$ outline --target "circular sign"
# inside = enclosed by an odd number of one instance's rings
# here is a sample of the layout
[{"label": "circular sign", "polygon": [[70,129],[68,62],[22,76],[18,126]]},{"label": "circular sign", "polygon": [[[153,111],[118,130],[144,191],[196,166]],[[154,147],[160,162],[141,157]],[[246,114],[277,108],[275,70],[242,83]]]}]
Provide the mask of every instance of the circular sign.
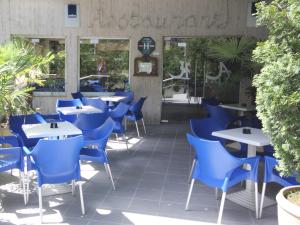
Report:
[{"label": "circular sign", "polygon": [[144,55],[149,56],[155,49],[155,41],[150,37],[144,37],[138,41],[138,50]]}]

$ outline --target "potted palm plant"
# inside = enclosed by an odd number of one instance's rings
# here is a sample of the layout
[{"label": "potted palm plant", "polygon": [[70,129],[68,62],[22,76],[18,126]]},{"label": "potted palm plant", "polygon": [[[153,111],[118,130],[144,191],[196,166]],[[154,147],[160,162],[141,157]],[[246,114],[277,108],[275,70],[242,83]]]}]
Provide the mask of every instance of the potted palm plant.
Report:
[{"label": "potted palm plant", "polygon": [[[269,32],[267,40],[260,42],[254,52],[254,60],[262,65],[260,73],[255,76],[254,85],[257,89],[256,102],[258,115],[262,122],[264,130],[270,135],[275,151],[275,156],[279,162],[278,169],[282,176],[298,175],[298,180],[300,177],[300,77],[300,27],[299,23],[300,19],[300,0],[274,0],[268,3],[264,2],[257,4],[258,16],[258,23],[266,26]],[[279,224],[300,224],[300,186],[283,188],[276,197],[278,205],[278,216]]]},{"label": "potted palm plant", "polygon": [[5,128],[8,121],[9,116],[13,114],[23,113],[27,113],[31,111],[32,107],[30,103],[31,94],[34,89],[34,85],[43,85],[43,78],[50,61],[53,59],[53,55],[49,53],[43,56],[36,53],[34,47],[22,39],[16,38],[0,46],[0,120],[2,128],[2,134],[7,133]]}]

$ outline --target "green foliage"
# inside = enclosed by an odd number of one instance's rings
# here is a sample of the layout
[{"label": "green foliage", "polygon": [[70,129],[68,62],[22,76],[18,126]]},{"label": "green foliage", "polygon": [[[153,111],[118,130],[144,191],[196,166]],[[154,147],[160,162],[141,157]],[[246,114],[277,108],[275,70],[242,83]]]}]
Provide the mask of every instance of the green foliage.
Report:
[{"label": "green foliage", "polygon": [[29,102],[30,98],[30,94],[34,89],[33,85],[42,85],[44,81],[43,77],[49,63],[53,58],[51,54],[44,56],[37,55],[33,46],[30,45],[21,39],[14,39],[13,41],[0,46],[0,117],[5,118],[12,114],[23,113],[29,112],[32,109]]},{"label": "green foliage", "polygon": [[300,103],[300,7],[300,0],[275,0],[269,3],[261,3],[257,4],[258,12],[258,21],[261,25],[265,25],[269,31],[269,35],[267,40],[258,44],[253,56],[254,60],[263,66],[260,73],[255,76],[254,85],[257,89],[257,95],[256,99],[258,115],[262,121],[264,129],[270,136],[275,149],[275,155],[279,160],[279,164],[278,168],[282,175],[290,175],[296,171],[298,174],[298,178],[300,178]]}]

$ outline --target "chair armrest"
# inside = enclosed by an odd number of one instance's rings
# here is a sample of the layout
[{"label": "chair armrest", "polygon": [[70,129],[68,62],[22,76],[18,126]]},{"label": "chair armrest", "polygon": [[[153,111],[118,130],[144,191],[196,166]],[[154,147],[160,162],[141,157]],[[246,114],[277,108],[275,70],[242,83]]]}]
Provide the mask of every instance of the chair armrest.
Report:
[{"label": "chair armrest", "polygon": [[250,164],[251,168],[251,169],[253,172],[251,178],[252,180],[257,181],[258,167],[259,162],[260,160],[260,156],[254,156],[256,157],[244,158],[240,159],[240,161],[238,165],[227,173],[226,175],[226,179],[230,179],[232,173],[238,168],[245,164]]},{"label": "chair armrest", "polygon": [[256,157],[243,158],[242,162],[243,161],[244,163],[242,164],[250,164],[252,169],[253,168],[254,168],[258,166],[259,162],[261,157],[259,156],[254,156]]},{"label": "chair armrest", "polygon": [[27,154],[27,156],[31,155],[31,151],[26,147],[24,145],[23,150],[26,156]]}]

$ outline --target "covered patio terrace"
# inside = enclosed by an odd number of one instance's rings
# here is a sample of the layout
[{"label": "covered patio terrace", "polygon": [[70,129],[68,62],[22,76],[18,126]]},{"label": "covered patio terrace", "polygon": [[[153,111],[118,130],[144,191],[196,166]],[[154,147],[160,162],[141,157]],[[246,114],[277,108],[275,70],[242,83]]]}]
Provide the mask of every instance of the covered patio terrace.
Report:
[{"label": "covered patio terrace", "polygon": [[[44,197],[44,216],[43,223],[48,224],[85,224],[92,225],[96,224],[107,225],[146,225],[150,224],[179,225],[209,225],[216,224],[220,202],[220,198],[216,200],[214,188],[210,188],[196,181],[188,211],[184,210],[189,188],[188,177],[194,154],[186,139],[186,133],[191,131],[185,122],[177,124],[165,124],[148,126],[147,136],[136,138],[136,132],[133,126],[128,132],[129,142],[129,152],[126,151],[126,145],[117,143],[114,139],[109,141],[107,148],[112,172],[117,190],[113,190],[103,165],[88,163],[82,163],[83,192],[86,208],[86,215],[81,216],[79,195],[77,189],[74,198],[71,193]],[[35,190],[35,185],[31,183],[32,190],[29,199],[28,205],[24,206],[23,199],[19,187],[18,171],[14,171],[13,178],[10,173],[1,174],[1,209],[0,218],[1,224],[36,224],[40,223],[38,204],[38,198]],[[265,224],[277,224],[277,210],[276,205],[265,208],[261,219],[256,219],[255,212],[247,209],[226,199],[225,203],[222,224],[234,225]],[[269,184],[266,195],[274,199],[281,186]],[[245,187],[239,184],[229,191],[234,192]],[[258,190],[261,192],[261,185]]]}]

